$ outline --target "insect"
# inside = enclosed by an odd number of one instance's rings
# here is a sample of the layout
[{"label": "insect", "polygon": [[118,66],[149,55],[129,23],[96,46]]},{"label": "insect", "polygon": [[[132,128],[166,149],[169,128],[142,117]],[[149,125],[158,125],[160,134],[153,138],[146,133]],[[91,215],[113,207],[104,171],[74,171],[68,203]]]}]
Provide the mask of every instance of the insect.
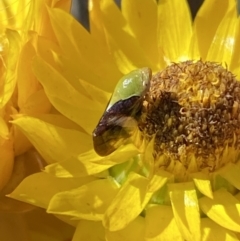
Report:
[{"label": "insect", "polygon": [[95,151],[101,156],[106,156],[110,154],[127,141],[131,135],[131,133],[137,125],[137,120],[140,114],[144,95],[149,90],[152,73],[150,68],[143,68],[135,70],[124,76],[119,80],[115,88],[111,98],[104,113],[95,129],[92,134],[94,147]]}]

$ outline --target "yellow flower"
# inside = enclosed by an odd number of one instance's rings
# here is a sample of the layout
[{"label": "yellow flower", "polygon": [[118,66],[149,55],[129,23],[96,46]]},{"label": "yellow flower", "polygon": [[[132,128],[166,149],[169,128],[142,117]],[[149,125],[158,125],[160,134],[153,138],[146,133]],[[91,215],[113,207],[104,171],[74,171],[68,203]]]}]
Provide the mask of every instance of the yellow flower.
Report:
[{"label": "yellow flower", "polygon": [[[69,230],[68,234],[63,234],[60,240],[71,236],[71,229],[54,218],[48,215],[46,220],[46,216],[37,209],[17,201],[9,199],[5,195],[12,191],[26,176],[39,170],[43,167],[43,163],[36,154],[31,151],[32,145],[22,133],[12,125],[11,121],[24,114],[31,115],[39,115],[43,113],[48,113],[52,107],[40,83],[39,83],[31,70],[32,57],[36,55],[37,47],[36,40],[41,37],[50,39],[54,42],[56,39],[50,25],[46,24],[49,21],[46,7],[57,7],[69,11],[71,2],[63,0],[43,1],[21,0],[4,0],[0,2],[0,104],[0,207],[0,235],[2,240],[28,240],[31,235],[35,241],[40,237],[45,235],[54,237],[53,230],[60,227],[64,230]],[[53,224],[52,230],[46,224],[49,222]],[[36,218],[37,222],[32,220],[32,215]]]},{"label": "yellow flower", "polygon": [[[239,20],[237,16],[235,0],[225,1],[205,0],[192,26],[189,10],[184,0],[161,1],[147,0],[122,0],[122,11],[110,0],[91,0],[89,5],[90,19],[90,34],[69,15],[57,9],[48,9],[51,24],[57,39],[57,44],[42,38],[38,40],[39,51],[33,62],[33,71],[44,88],[46,94],[57,111],[54,115],[31,116],[27,115],[20,117],[13,122],[28,138],[49,165],[42,172],[27,177],[10,196],[46,209],[50,213],[54,213],[67,222],[77,226],[73,240],[155,240],[239,240],[240,224],[240,196],[238,126],[239,110],[239,73]],[[144,97],[139,126],[144,145],[137,146],[132,143],[121,146],[110,155],[103,157],[97,155],[92,146],[92,133],[105,109],[113,89],[120,77],[135,69],[149,66],[154,73],[149,90]],[[179,127],[178,132],[167,132],[163,127],[169,128],[175,125]],[[216,115],[228,123],[216,125]],[[213,116],[204,122],[206,116],[203,111],[207,111]],[[206,125],[210,125],[208,133],[214,133],[204,137]],[[155,129],[162,129],[160,133],[150,131]],[[156,118],[152,113],[163,115]],[[165,99],[167,104],[160,105]],[[177,135],[183,130],[184,135]],[[220,113],[214,112],[220,108]],[[157,122],[162,118],[162,123]],[[172,139],[175,133],[176,139]]]},{"label": "yellow flower", "polygon": [[[26,113],[30,114],[37,113],[48,112],[51,106],[41,86],[31,71],[29,70],[32,56],[34,56],[36,51],[34,44],[36,40],[36,33],[42,36],[51,37],[52,29],[45,24],[47,20],[45,2],[43,1],[36,3],[30,0],[23,0],[21,1],[2,1],[0,4],[1,13],[0,20],[0,57],[1,64],[0,68],[1,82],[0,91],[1,95],[0,108],[0,122],[1,128],[0,143],[0,150],[2,159],[0,163],[1,180],[0,185],[0,191],[10,178],[14,157],[23,153],[30,147],[30,143],[26,139],[21,133],[8,123],[16,113]],[[62,6],[62,8],[68,8],[70,1],[53,1],[49,4]],[[41,26],[46,25],[46,27]]]}]

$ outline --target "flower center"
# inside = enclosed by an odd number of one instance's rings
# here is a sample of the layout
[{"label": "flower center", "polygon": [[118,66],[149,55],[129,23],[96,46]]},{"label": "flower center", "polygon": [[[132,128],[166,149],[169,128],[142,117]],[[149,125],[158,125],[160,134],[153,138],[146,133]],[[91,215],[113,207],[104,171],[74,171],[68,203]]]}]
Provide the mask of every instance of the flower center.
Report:
[{"label": "flower center", "polygon": [[211,172],[223,166],[228,162],[236,162],[238,158],[240,146],[240,82],[237,81],[234,75],[218,63],[212,62],[204,62],[200,60],[196,62],[189,61],[178,63],[174,63],[152,77],[150,88],[149,92],[145,96],[142,114],[139,123],[139,128],[147,142],[153,141],[153,154],[155,167],[163,169],[175,168],[180,165],[188,172],[196,172],[205,169]]}]

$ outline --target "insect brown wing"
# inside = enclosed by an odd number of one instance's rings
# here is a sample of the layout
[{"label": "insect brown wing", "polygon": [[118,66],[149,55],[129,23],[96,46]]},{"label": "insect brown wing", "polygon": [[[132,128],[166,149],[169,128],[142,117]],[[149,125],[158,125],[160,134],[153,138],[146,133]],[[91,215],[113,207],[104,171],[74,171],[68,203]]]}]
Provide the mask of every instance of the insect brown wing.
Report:
[{"label": "insect brown wing", "polygon": [[131,129],[133,128],[132,123],[137,121],[133,121],[138,119],[141,108],[141,97],[137,96],[133,96],[125,100],[121,100],[117,102],[110,108],[106,111],[100,120],[97,126],[93,132],[93,140],[94,148],[97,153],[102,156],[106,156],[110,154],[114,151],[125,142],[131,135]]}]

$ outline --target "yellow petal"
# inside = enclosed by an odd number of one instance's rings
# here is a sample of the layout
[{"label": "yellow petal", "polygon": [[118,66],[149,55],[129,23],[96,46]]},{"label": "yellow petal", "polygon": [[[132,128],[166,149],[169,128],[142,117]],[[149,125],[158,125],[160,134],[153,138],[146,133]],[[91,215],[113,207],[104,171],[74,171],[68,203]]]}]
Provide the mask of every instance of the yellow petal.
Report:
[{"label": "yellow petal", "polygon": [[81,220],[78,225],[74,234],[72,241],[97,241],[104,240],[105,238],[105,234],[104,229],[101,222],[90,221],[86,220]]},{"label": "yellow petal", "polygon": [[94,164],[96,163],[85,164],[75,158],[70,158],[70,159],[49,165],[45,168],[46,172],[56,176],[56,177],[67,178],[78,177],[82,177],[99,173],[110,168],[110,167],[115,164]]},{"label": "yellow petal", "polygon": [[1,24],[4,25],[9,28],[16,29],[29,29],[29,25],[26,23],[30,23],[26,20],[31,16],[31,10],[33,6],[33,1],[29,0],[22,0],[20,1],[13,1],[15,2],[9,1],[2,1],[0,2],[1,16]]},{"label": "yellow petal", "polygon": [[209,179],[208,175],[205,174],[201,172],[197,173],[195,173],[191,175],[193,179],[194,183],[200,192],[204,195],[210,198],[213,198],[211,183]]},{"label": "yellow petal", "polygon": [[147,209],[146,212],[146,240],[149,241],[182,241],[184,240],[177,226],[176,222],[174,218],[173,213],[171,206],[168,206],[161,205],[157,206],[153,206]]},{"label": "yellow petal", "polygon": [[[56,9],[49,9],[49,13],[52,24],[60,45],[65,54],[70,59],[74,59],[75,63],[83,69],[85,65],[89,70],[91,70],[94,65],[94,72],[96,76],[98,76],[92,84],[99,86],[106,90],[111,91],[114,86],[112,84],[112,80],[119,79],[120,75],[119,71],[114,62],[107,53],[102,50],[100,46],[96,45],[96,44],[88,31],[82,26],[71,16],[63,11]],[[92,71],[89,71],[88,74],[91,77]],[[88,78],[85,79],[88,80]]]},{"label": "yellow petal", "polygon": [[70,12],[72,3],[72,0],[55,0],[54,7],[62,9],[68,12]]},{"label": "yellow petal", "polygon": [[91,99],[95,100],[97,102],[101,105],[101,109],[104,111],[105,107],[106,109],[107,103],[108,103],[111,96],[111,94],[102,90],[95,86],[90,84],[87,82],[83,80],[79,79],[79,81],[82,87],[82,91],[83,91],[91,97]]},{"label": "yellow petal", "polygon": [[239,20],[238,21],[237,15],[236,6],[234,5],[227,14],[226,14],[218,27],[211,44],[209,51],[207,55],[207,60],[212,61],[220,62],[221,63],[225,63],[228,65],[230,65],[235,43],[235,37]]},{"label": "yellow petal", "polygon": [[42,1],[22,0],[16,1],[0,1],[0,12],[1,10],[0,22],[2,26],[12,29],[20,29],[24,31],[22,32],[27,32],[28,30],[32,30],[39,33],[44,36],[52,37],[51,31],[51,27],[48,23],[49,21],[45,7],[47,5],[52,7],[56,7],[66,10],[64,11],[69,11],[71,2],[71,0],[47,0]]},{"label": "yellow petal", "polygon": [[[53,41],[45,38],[41,36],[38,36],[37,43],[37,51],[38,55],[42,58],[48,63],[56,69],[57,69],[60,71],[62,66],[60,66],[58,67],[60,59],[61,48]],[[62,70],[63,74],[65,73]]]},{"label": "yellow petal", "polygon": [[47,97],[43,89],[42,89],[35,92],[31,95],[29,97],[26,101],[21,107],[20,113],[28,114],[29,115],[36,114],[40,114],[49,113],[51,109],[52,106]]},{"label": "yellow petal", "polygon": [[[37,241],[57,241],[70,240],[74,233],[74,227],[71,226],[61,221],[57,218],[52,215],[47,214],[45,210],[41,208],[34,208],[33,210],[24,215],[24,218],[18,220],[21,222],[26,219],[26,223],[27,224],[23,223],[26,227],[30,235],[32,240]],[[15,214],[14,217],[16,221],[16,214]],[[14,239],[20,241],[18,238]],[[20,217],[23,214],[19,214]],[[11,227],[11,230],[13,230],[13,227]],[[23,240],[26,241],[26,239]]]},{"label": "yellow petal", "polygon": [[219,174],[218,172],[214,172],[212,178],[212,187],[213,191],[217,191],[218,189],[225,188],[229,193],[234,194],[235,194],[237,190],[233,185],[220,175]]},{"label": "yellow petal", "polygon": [[53,117],[54,118],[49,117],[53,123],[46,122],[40,119],[28,116],[23,116],[13,121],[13,124],[20,128],[43,157],[48,163],[54,163],[52,162],[62,161],[74,156],[77,158],[78,154],[87,150],[91,148],[91,141],[90,136],[87,135],[78,131],[60,127],[58,122],[62,120],[61,116],[57,118]]},{"label": "yellow petal", "polygon": [[79,155],[78,160],[75,158],[70,158],[65,161],[61,161],[60,163],[56,163],[49,165],[45,169],[45,171],[54,175],[58,177],[80,177],[97,174],[106,170],[115,165],[126,162],[138,153],[137,149],[132,145],[128,145],[126,146],[120,147],[117,151],[106,157],[102,157],[97,155],[94,150]]},{"label": "yellow petal", "polygon": [[177,61],[182,61],[188,58],[189,47],[191,35],[191,20],[190,11],[187,4],[186,0],[174,0],[170,1],[166,0],[158,1],[158,26],[157,30],[158,46],[160,56],[162,56],[166,59],[167,63]]},{"label": "yellow petal", "polygon": [[98,104],[94,101],[77,92],[61,74],[40,58],[36,58],[33,64],[33,68],[36,75],[39,80],[44,87],[46,93],[51,102],[57,110],[58,110],[64,115],[78,124],[85,129],[87,133],[92,134],[92,132],[98,122],[100,117],[102,114],[102,110],[100,109]]},{"label": "yellow petal", "polygon": [[198,42],[196,35],[193,34],[192,38],[191,39],[189,51],[189,59],[196,60],[201,59],[201,56],[199,50],[198,44],[197,40]]},{"label": "yellow petal", "polygon": [[22,49],[19,62],[18,69],[18,77],[17,81],[18,95],[18,104],[20,108],[26,103],[28,98],[38,90],[41,88],[40,84],[35,77],[31,69],[32,60],[33,58],[36,54],[36,52],[31,42],[30,41],[26,43]]},{"label": "yellow petal", "polygon": [[160,66],[158,65],[159,61],[159,55],[157,49],[157,20],[157,2],[153,0],[141,0],[143,1],[133,0],[134,1],[122,0],[121,3],[121,8],[123,16],[125,17],[136,39],[139,43],[145,54],[149,60],[151,64],[153,71],[159,70]]},{"label": "yellow petal", "polygon": [[[123,16],[120,10],[116,4],[114,0],[102,0],[100,1],[94,0],[91,1],[95,3],[93,4],[97,4],[97,2],[100,6],[101,11],[104,23],[104,25],[109,27],[109,28],[113,29],[114,26],[118,26],[121,28],[127,27],[126,26],[127,23]],[[106,23],[105,21],[108,19],[112,18],[114,15],[114,21]]]},{"label": "yellow petal", "polygon": [[[3,118],[4,117],[0,116],[0,138],[1,138],[0,140],[4,139],[8,139],[10,135],[8,126],[6,122]],[[1,140],[0,142],[1,144]]]},{"label": "yellow petal", "polygon": [[[133,49],[132,51],[131,51],[127,49],[127,44],[121,43],[125,46],[119,46],[120,44],[116,42],[115,36],[111,36],[108,32],[104,33],[106,34],[107,41],[109,45],[110,51],[113,53],[114,59],[120,71],[124,74],[126,74],[132,71],[141,67],[150,66],[148,63],[144,63],[147,61],[141,61],[139,65],[138,64],[134,58],[133,56],[145,56],[144,55],[143,53],[137,53],[138,51]],[[128,36],[129,40],[129,44],[128,46],[135,46],[134,40],[125,33]],[[135,52],[130,56],[129,56],[131,52]],[[127,38],[128,37],[124,36],[125,37],[121,39]]]},{"label": "yellow petal", "polygon": [[240,202],[240,192],[239,192],[235,195],[235,199],[236,197]]},{"label": "yellow petal", "polygon": [[127,30],[128,28],[126,21],[123,16],[121,12],[116,5],[112,0],[104,0],[100,2],[100,7],[106,35],[109,47],[114,57],[116,63],[121,72],[125,74],[130,72],[131,70],[142,67],[151,66],[150,62],[147,60],[141,47],[135,39],[135,38],[131,36]]},{"label": "yellow petal", "polygon": [[85,219],[89,220],[98,221],[102,220],[104,214],[106,210],[117,193],[118,189],[117,185],[110,179],[101,179],[89,183],[78,188],[58,193],[54,195],[50,202],[47,212],[57,214],[70,216],[75,218],[73,219]]},{"label": "yellow petal", "polygon": [[202,211],[210,218],[215,222],[221,226],[233,231],[238,232],[240,232],[240,204],[238,200],[232,195],[224,189],[221,189],[213,193],[213,199],[210,199],[206,197],[199,199],[199,204]]},{"label": "yellow petal", "polygon": [[232,57],[230,66],[229,66],[231,71],[236,75],[238,80],[240,79],[240,60],[239,56],[238,51],[240,48],[240,20],[238,17],[238,22],[236,27],[236,31],[234,47],[232,54]]},{"label": "yellow petal", "polygon": [[148,192],[152,192],[153,193],[160,189],[167,181],[167,180],[171,178],[172,176],[171,174],[162,170],[160,171],[155,174],[154,175],[150,181],[148,187]]},{"label": "yellow petal", "polygon": [[128,226],[121,230],[113,232],[106,230],[106,240],[109,241],[145,241],[145,237],[144,239],[145,233],[145,222],[143,217],[139,216],[136,219],[131,222]]},{"label": "yellow petal", "polygon": [[152,194],[147,192],[147,187],[149,182],[146,178],[139,175],[135,173],[131,173],[128,178],[122,186],[120,190],[116,196],[113,200],[106,212],[104,216],[103,223],[104,226],[111,231],[116,231],[124,228],[140,214],[145,206],[151,198]]},{"label": "yellow petal", "polygon": [[202,218],[201,221],[202,237],[202,241],[217,241],[215,240],[222,241],[237,241],[239,240],[234,232],[231,231],[220,226],[208,218]]},{"label": "yellow petal", "polygon": [[9,100],[12,96],[16,83],[16,76],[17,74],[16,69],[18,61],[20,49],[21,40],[20,39],[20,35],[15,31],[11,30],[7,30],[6,33],[6,37],[9,42],[8,55],[9,56],[11,57],[5,58],[7,59],[1,57],[0,61],[4,63],[1,63],[2,67],[0,68],[6,68],[6,70],[4,74],[4,76],[1,76],[0,95],[0,109],[4,108],[3,107]]},{"label": "yellow petal", "polygon": [[13,138],[13,142],[14,152],[15,156],[21,155],[22,154],[31,148],[32,146],[31,142],[28,139],[23,133],[22,131],[15,126],[12,126],[14,135]]},{"label": "yellow petal", "polygon": [[[1,234],[1,240],[12,240],[25,241],[29,236],[29,231],[25,220],[21,214],[14,212],[14,214],[10,212],[1,210],[1,214],[0,219],[1,224],[0,228]],[[5,206],[5,204],[1,204],[1,206]],[[50,240],[45,240],[48,241]]]},{"label": "yellow petal", "polygon": [[[14,162],[14,158],[13,143],[11,139],[5,139],[0,136],[0,151],[1,155],[0,162],[0,191],[1,191],[3,187],[7,184],[11,176],[13,168]],[[0,128],[3,126],[0,122]]]},{"label": "yellow petal", "polygon": [[84,162],[90,162],[88,161],[98,164],[108,164],[112,165],[121,163],[126,161],[131,158],[135,156],[140,153],[139,152],[138,149],[132,144],[126,144],[128,145],[124,145],[117,149],[116,151],[105,157],[103,157],[98,155],[92,150],[88,152],[80,154],[79,156],[79,160],[86,165],[88,164]]},{"label": "yellow petal", "polygon": [[[91,36],[93,37],[95,42],[102,47],[104,52],[107,52],[108,49],[105,34],[103,30],[104,29],[104,25],[102,15],[102,13],[100,9],[100,1],[96,0],[91,0],[87,1],[89,2],[88,6],[90,27]],[[113,20],[116,21],[116,19]]]},{"label": "yellow petal", "polygon": [[[68,80],[69,84],[71,84],[76,90],[82,94],[87,96],[87,97],[91,96],[93,100],[99,101],[100,99],[101,104],[105,107],[110,97],[109,93],[102,90],[102,88],[99,88],[94,85],[90,84],[89,82],[94,82],[88,79],[91,77],[94,81],[99,80],[99,76],[96,75],[94,71],[91,71],[91,69],[81,64],[81,68],[79,68],[80,63],[73,58],[69,59],[66,55],[62,55],[60,48],[53,42],[39,36],[38,39],[38,52],[39,56],[43,59],[49,64],[61,73],[64,78]],[[113,85],[115,85],[118,78],[114,79],[116,80],[112,79]],[[97,85],[101,87],[101,81],[98,81]],[[83,78],[79,79],[80,75]],[[87,80],[88,82],[85,81],[83,79]],[[48,50],[51,49],[51,51]]]},{"label": "yellow petal", "polygon": [[47,39],[51,39],[56,42],[56,37],[54,34],[51,24],[49,24],[50,21],[47,10],[47,5],[51,8],[59,8],[63,10],[68,11],[70,10],[71,2],[71,0],[48,0],[46,1],[40,1],[34,2],[34,7],[31,12],[32,16],[29,17],[29,21],[31,25],[33,30],[40,33],[40,35],[49,38]]},{"label": "yellow petal", "polygon": [[80,177],[97,174],[106,170],[113,166],[127,161],[134,156],[138,155],[138,151],[135,146],[130,144],[125,146],[121,147],[115,152],[106,157],[102,157],[96,154],[94,150],[90,150],[89,152],[83,153],[78,156],[78,160],[72,157],[66,160],[59,163],[55,163],[46,167],[45,170],[47,172],[58,177]]},{"label": "yellow petal", "polygon": [[200,213],[198,204],[198,200],[195,188],[193,183],[189,182],[190,183],[181,183],[169,184],[169,193],[172,205],[175,220],[180,231],[183,237],[187,240],[201,240],[200,227]]},{"label": "yellow petal", "polygon": [[240,190],[240,177],[239,175],[240,171],[240,167],[232,163],[229,163],[221,169],[219,171],[220,176],[222,176],[224,178],[231,184],[239,190]]},{"label": "yellow petal", "polygon": [[[224,16],[230,7],[231,8],[234,4],[235,6],[235,1],[233,0],[226,1],[210,0],[206,0],[203,4],[195,17],[193,30],[195,37],[194,37],[197,41],[198,46],[201,58],[204,60],[206,59],[209,47],[210,47],[211,43],[219,24]],[[217,12],[216,10],[217,7]]]},{"label": "yellow petal", "polygon": [[12,193],[8,195],[9,197],[41,207],[47,209],[48,206],[51,199],[56,193],[65,191],[71,189],[76,188],[86,183],[93,181],[95,178],[91,177],[81,178],[69,179],[65,179],[57,178],[48,174],[44,173],[36,173],[25,178],[19,185]]}]

